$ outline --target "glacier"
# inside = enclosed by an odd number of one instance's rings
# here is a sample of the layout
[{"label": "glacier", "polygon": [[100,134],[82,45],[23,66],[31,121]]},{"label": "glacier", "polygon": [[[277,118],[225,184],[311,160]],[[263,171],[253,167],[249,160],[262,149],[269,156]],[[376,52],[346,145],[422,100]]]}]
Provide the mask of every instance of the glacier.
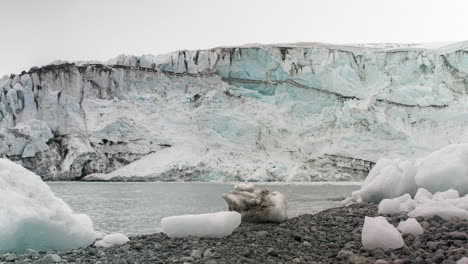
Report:
[{"label": "glacier", "polygon": [[261,45],[257,44],[189,51],[185,50],[157,56],[149,55],[138,56],[122,55],[105,62],[88,61],[72,62],[59,61],[0,79],[0,157],[9,158],[48,180],[223,181],[362,181],[380,158],[418,158],[449,144],[468,143],[468,41],[441,45],[395,44],[365,45],[338,45],[318,43],[304,43]]}]

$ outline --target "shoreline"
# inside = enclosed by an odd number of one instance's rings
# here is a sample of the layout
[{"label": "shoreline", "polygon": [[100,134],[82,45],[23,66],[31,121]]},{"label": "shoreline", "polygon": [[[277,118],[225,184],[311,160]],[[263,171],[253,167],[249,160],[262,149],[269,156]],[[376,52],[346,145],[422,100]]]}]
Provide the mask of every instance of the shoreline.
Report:
[{"label": "shoreline", "polygon": [[[123,183],[142,183],[149,184],[153,183],[158,184],[164,183],[165,184],[225,184],[234,185],[240,183],[244,183],[237,181],[122,181],[108,180],[110,181],[103,180],[99,181],[79,180],[72,180],[68,181],[64,180],[44,180],[45,183],[99,183],[112,183],[116,184]],[[276,186],[321,186],[325,185],[344,186],[358,186],[362,185],[364,181],[314,181],[310,182],[243,182],[246,183],[251,183],[255,185]]]},{"label": "shoreline", "polygon": [[[57,254],[63,263],[116,263],[120,264],[141,263],[205,263],[209,264],[262,263],[383,263],[455,263],[459,259],[468,256],[468,221],[462,220],[445,221],[439,217],[427,219],[417,218],[426,231],[422,236],[403,235],[406,247],[394,250],[368,250],[363,248],[361,242],[361,232],[365,216],[377,216],[377,204],[362,203],[325,210],[314,214],[304,214],[290,219],[280,224],[264,224],[242,223],[230,236],[222,238],[170,238],[162,233],[132,236],[127,244],[108,248],[96,248],[92,246],[74,250],[57,252],[53,251],[30,254],[15,255],[10,262],[5,259],[9,254],[0,255],[0,263],[51,263],[43,260],[52,254]],[[386,216],[390,223],[395,226],[402,220],[408,219],[405,214]]]}]

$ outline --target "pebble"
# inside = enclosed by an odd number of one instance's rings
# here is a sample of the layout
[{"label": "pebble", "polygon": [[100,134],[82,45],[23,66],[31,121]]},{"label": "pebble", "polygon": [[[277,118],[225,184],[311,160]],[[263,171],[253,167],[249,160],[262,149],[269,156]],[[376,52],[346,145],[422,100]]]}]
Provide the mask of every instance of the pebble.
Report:
[{"label": "pebble", "polygon": [[202,257],[202,251],[197,249],[196,250],[192,250],[191,254],[189,255],[195,259],[201,259]]},{"label": "pebble", "polygon": [[269,255],[274,256],[278,256],[279,254],[277,250],[273,248],[269,248],[266,253]]},{"label": "pebble", "polygon": [[56,254],[47,254],[41,261],[42,264],[55,263],[60,262],[62,260],[61,257]]},{"label": "pebble", "polygon": [[205,250],[203,254],[203,258],[204,260],[208,260],[212,258],[214,255],[214,253],[212,249],[210,248],[209,248]]},{"label": "pebble", "polygon": [[389,264],[389,262],[383,259],[379,259],[374,263],[377,264]]},{"label": "pebble", "polygon": [[264,238],[268,236],[270,234],[266,231],[260,231],[256,233],[256,237],[259,238]]},{"label": "pebble", "polygon": [[342,250],[338,252],[337,257],[344,260],[348,260],[351,256],[354,256],[354,253],[350,251],[344,250]]},{"label": "pebble", "polygon": [[456,232],[451,232],[446,235],[445,238],[459,240],[467,240],[468,238],[466,233],[462,232],[454,231]]},{"label": "pebble", "polygon": [[11,261],[9,262],[17,260],[18,258],[17,254],[13,253],[9,253],[8,255],[7,253],[7,256],[3,258],[7,261]]}]

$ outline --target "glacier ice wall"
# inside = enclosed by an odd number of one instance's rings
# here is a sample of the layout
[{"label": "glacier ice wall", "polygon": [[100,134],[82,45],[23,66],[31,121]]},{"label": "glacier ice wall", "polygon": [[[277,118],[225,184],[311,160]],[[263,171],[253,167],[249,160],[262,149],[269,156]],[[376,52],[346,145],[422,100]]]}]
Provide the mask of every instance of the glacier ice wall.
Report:
[{"label": "glacier ice wall", "polygon": [[12,159],[47,179],[126,180],[205,181],[211,180],[292,181],[362,180],[380,157],[416,157],[453,143],[468,142],[468,41],[431,49],[416,45],[368,45],[342,46],[312,43],[277,45],[256,45],[176,52],[162,56],[120,56],[105,63],[85,62],[52,64],[15,75],[3,77],[0,81],[0,155]]}]

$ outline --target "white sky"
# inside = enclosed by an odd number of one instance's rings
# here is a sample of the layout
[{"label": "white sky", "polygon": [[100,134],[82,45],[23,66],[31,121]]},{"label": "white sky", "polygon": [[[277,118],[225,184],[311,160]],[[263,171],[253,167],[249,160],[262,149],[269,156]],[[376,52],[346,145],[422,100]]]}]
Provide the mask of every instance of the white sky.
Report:
[{"label": "white sky", "polygon": [[0,24],[0,75],[20,72],[34,66],[44,65],[54,60],[106,60],[121,54],[159,54],[181,49],[211,48],[217,46],[256,43],[315,42],[344,43],[409,42],[413,43],[468,40],[468,1],[464,0],[295,0],[152,0],[0,0],[1,19]]}]

